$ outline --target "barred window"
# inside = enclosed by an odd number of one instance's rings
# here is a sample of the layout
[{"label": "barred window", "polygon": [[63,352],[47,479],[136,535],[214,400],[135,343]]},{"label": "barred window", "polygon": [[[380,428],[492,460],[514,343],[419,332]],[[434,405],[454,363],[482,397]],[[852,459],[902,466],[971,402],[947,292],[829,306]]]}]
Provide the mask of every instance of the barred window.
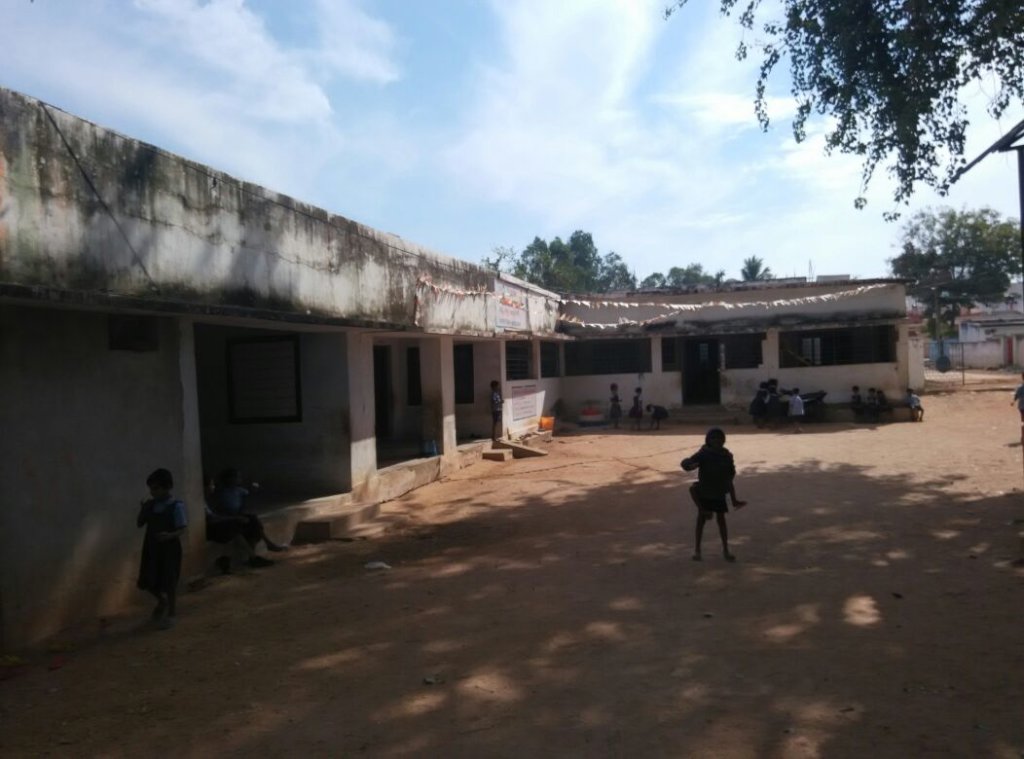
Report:
[{"label": "barred window", "polygon": [[422,405],[422,391],[420,357],[420,352],[418,347],[409,347],[407,351],[407,404],[411,406],[417,406]]},{"label": "barred window", "polygon": [[890,363],[896,361],[896,329],[891,325],[784,332],[780,334],[780,366],[784,368],[872,363]]},{"label": "barred window", "polygon": [[560,377],[560,357],[559,344],[552,342],[541,342],[540,347],[541,378]]},{"label": "barred window", "polygon": [[505,343],[506,365],[506,380],[519,380],[531,378],[531,341],[510,341]]},{"label": "barred window", "polygon": [[609,374],[630,374],[647,373],[651,371],[651,340],[646,338],[627,340],[589,340],[567,343],[565,347],[565,372],[567,376],[575,376]]},{"label": "barred window", "polygon": [[474,404],[474,363],[473,344],[455,344],[453,353],[455,396],[455,404]]},{"label": "barred window", "polygon": [[677,370],[681,368],[679,360],[681,353],[679,342],[679,338],[666,336],[662,338],[661,343],[662,365],[662,370]]},{"label": "barred window", "polygon": [[744,369],[757,368],[763,364],[762,345],[765,335],[760,332],[755,334],[738,334],[722,336],[721,340],[724,350],[726,369]]}]

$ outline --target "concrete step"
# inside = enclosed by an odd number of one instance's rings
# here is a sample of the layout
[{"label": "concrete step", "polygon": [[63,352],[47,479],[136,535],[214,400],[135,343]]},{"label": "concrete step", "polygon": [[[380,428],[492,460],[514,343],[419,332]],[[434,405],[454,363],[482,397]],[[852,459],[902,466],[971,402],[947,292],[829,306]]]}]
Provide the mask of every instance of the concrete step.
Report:
[{"label": "concrete step", "polygon": [[504,462],[512,459],[513,455],[512,451],[508,449],[498,449],[494,450],[487,450],[482,452],[482,458],[486,460]]},{"label": "concrete step", "polygon": [[514,458],[538,457],[548,455],[548,451],[535,447],[515,442],[505,439],[499,439],[493,443],[494,448],[511,450]]},{"label": "concrete step", "polygon": [[325,542],[330,540],[353,536],[356,531],[363,528],[380,514],[380,504],[375,502],[355,503],[340,509],[331,509],[309,515],[296,523],[292,542],[296,544]]}]

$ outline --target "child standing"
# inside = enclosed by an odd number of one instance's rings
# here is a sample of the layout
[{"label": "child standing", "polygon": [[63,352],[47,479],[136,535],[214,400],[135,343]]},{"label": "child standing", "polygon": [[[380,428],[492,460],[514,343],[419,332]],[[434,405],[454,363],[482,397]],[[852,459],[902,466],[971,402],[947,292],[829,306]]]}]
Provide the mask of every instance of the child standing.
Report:
[{"label": "child standing", "polygon": [[794,426],[794,433],[801,433],[801,422],[805,413],[804,402],[800,394],[799,388],[793,388],[789,397],[788,411],[788,415],[791,419]]},{"label": "child standing", "polygon": [[644,414],[642,399],[642,388],[638,387],[635,390],[631,407],[628,413],[629,418],[633,421],[633,429],[639,430]]},{"label": "child standing", "polygon": [[619,420],[622,416],[621,399],[619,395],[617,384],[613,383],[610,387],[611,396],[610,401],[609,418],[612,420],[614,428],[619,428]]},{"label": "child standing", "polygon": [[680,466],[686,471],[698,470],[698,481],[692,484],[689,491],[698,511],[695,535],[695,550],[692,558],[696,561],[702,560],[701,545],[705,523],[714,515],[717,522],[725,560],[729,562],[735,562],[735,556],[730,553],[728,546],[728,530],[725,516],[728,511],[726,496],[730,498],[734,508],[739,509],[747,503],[737,499],[734,484],[736,471],[732,454],[724,446],[726,438],[724,431],[718,428],[712,428],[706,434],[705,443],[698,452],[682,461]]},{"label": "child standing", "polygon": [[172,496],[173,479],[169,470],[161,468],[151,472],[146,481],[152,498],[141,502],[136,526],[146,528],[137,584],[139,589],[150,592],[158,601],[151,617],[160,629],[170,629],[176,621],[176,589],[181,570],[182,552],[180,538],[187,525],[185,504]]},{"label": "child standing", "polygon": [[492,427],[492,441],[497,441],[502,424],[503,399],[500,390],[500,386],[499,381],[495,380],[490,383],[491,395]]}]

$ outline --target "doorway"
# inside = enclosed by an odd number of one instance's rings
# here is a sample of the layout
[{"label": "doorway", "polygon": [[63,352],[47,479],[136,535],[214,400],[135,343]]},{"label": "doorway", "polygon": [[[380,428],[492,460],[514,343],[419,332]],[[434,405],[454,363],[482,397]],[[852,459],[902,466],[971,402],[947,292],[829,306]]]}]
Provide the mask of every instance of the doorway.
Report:
[{"label": "doorway", "polygon": [[721,400],[720,390],[719,367],[720,345],[718,339],[704,338],[690,338],[684,342],[683,369],[683,405],[719,404]]},{"label": "doorway", "polygon": [[377,346],[373,347],[374,381],[375,422],[375,433],[378,443],[391,438],[391,363],[390,346]]}]

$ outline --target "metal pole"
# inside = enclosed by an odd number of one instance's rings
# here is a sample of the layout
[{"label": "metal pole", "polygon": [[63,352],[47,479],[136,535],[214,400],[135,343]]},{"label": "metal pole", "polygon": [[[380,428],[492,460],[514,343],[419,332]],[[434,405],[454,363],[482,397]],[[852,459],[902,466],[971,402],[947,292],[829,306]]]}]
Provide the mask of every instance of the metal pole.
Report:
[{"label": "metal pole", "polygon": [[1021,259],[1022,270],[1021,274],[1022,278],[1022,311],[1024,311],[1024,146],[1016,148],[1018,163],[1018,172],[1020,215]]}]

